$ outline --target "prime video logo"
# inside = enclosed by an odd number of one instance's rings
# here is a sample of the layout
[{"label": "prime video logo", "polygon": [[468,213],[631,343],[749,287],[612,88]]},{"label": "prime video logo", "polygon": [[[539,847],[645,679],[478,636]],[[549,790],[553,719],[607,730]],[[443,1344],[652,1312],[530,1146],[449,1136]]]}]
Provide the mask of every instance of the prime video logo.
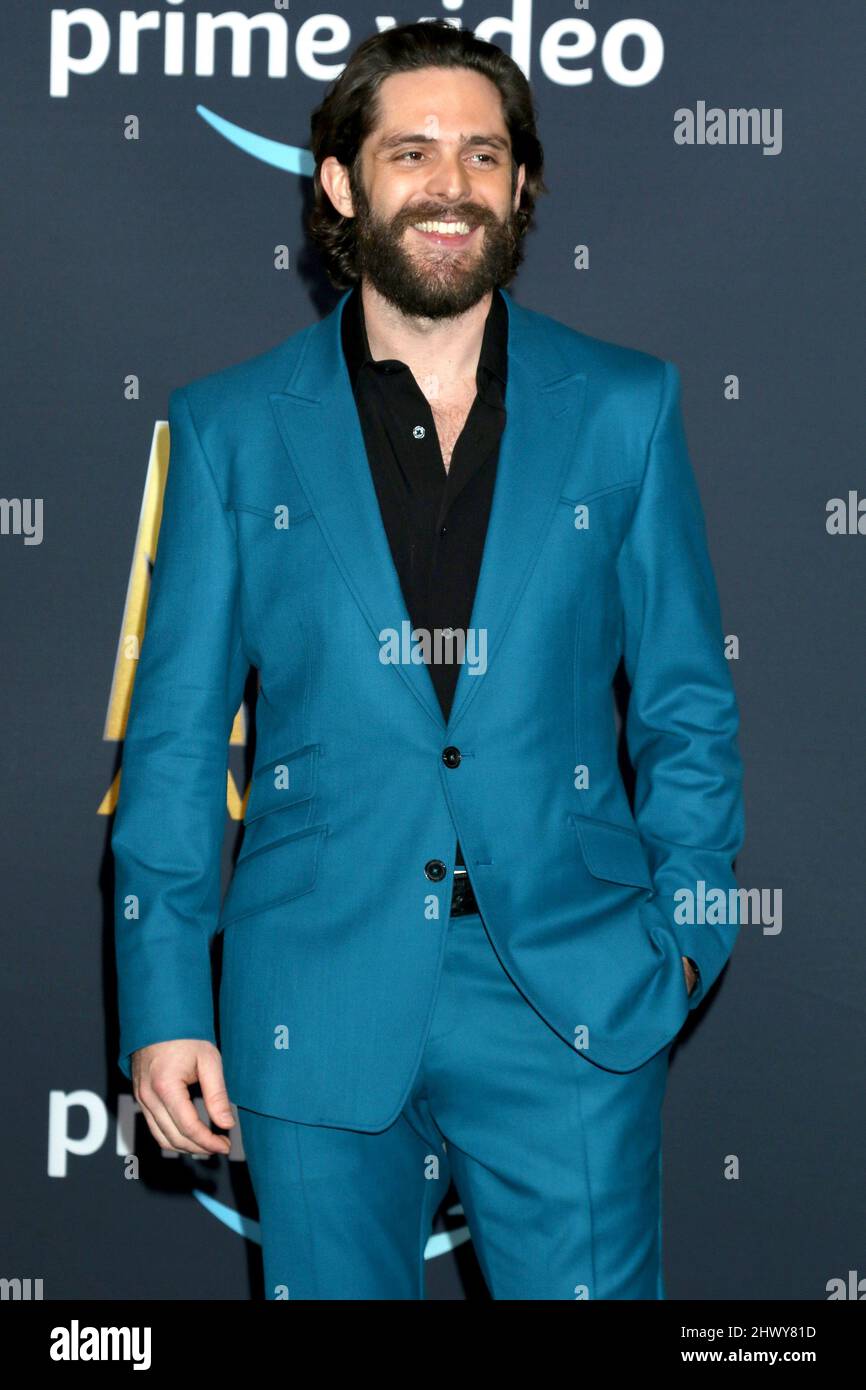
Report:
[{"label": "prime video logo", "polygon": [[[368,31],[353,36],[348,20],[332,11],[308,16],[290,33],[288,0],[275,0],[270,8],[249,16],[236,11],[185,13],[185,0],[165,0],[164,11],[153,6],[140,14],[127,7],[107,16],[94,6],[50,11],[49,94],[62,99],[71,96],[72,80],[92,77],[112,63],[121,77],[138,78],[143,60],[150,75],[155,60],[161,61],[165,77],[214,78],[219,60],[220,75],[240,79],[265,77],[273,81],[288,78],[290,51],[300,75],[328,84],[340,74],[354,46]],[[664,43],[658,27],[643,18],[620,19],[599,35],[594,24],[580,16],[557,19],[539,33],[533,27],[533,0],[511,0],[511,12],[484,19],[473,28],[478,38],[495,43],[508,52],[530,80],[536,56],[542,77],[559,86],[580,87],[594,82],[597,72],[622,87],[643,87],[655,80],[664,64]],[[240,127],[200,104],[195,110],[218,134],[257,159],[291,173],[312,176],[314,164],[311,152]],[[459,29],[463,0],[443,0],[444,18]],[[379,33],[398,24],[394,17],[375,16]],[[575,10],[588,10],[590,0],[575,0]],[[253,35],[256,39],[256,68],[253,73]]]}]

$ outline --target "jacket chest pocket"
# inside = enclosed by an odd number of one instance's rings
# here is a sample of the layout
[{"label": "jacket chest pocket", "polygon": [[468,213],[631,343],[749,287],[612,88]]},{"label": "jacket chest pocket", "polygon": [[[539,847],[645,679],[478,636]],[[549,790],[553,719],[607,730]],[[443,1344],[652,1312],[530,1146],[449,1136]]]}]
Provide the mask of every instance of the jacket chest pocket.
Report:
[{"label": "jacket chest pocket", "polygon": [[639,485],[638,481],[628,480],[585,492],[566,493],[560,496],[557,523],[561,531],[570,537],[571,550],[577,554],[582,552],[597,561],[604,553],[614,555],[618,549],[630,522]]},{"label": "jacket chest pocket", "polygon": [[225,503],[226,510],[235,512],[241,517],[247,516],[264,519],[278,532],[290,532],[295,525],[312,516],[312,511],[304,493],[294,479],[281,478],[279,484],[271,488],[258,486],[252,494],[247,490],[244,495],[231,497]]},{"label": "jacket chest pocket", "polygon": [[296,612],[315,602],[326,603],[334,580],[330,551],[313,512],[305,500],[292,494],[268,507],[265,496],[254,502],[233,500],[227,504],[227,511],[233,517],[242,579],[242,598],[250,630],[261,646],[270,647],[269,634],[283,630]]}]

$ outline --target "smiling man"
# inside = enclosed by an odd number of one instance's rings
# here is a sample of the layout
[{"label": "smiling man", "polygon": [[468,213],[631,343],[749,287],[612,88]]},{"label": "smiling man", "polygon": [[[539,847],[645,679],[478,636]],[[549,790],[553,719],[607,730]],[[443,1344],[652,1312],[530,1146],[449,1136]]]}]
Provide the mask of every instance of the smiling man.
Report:
[{"label": "smiling man", "polygon": [[[212,1123],[227,1129],[236,1104],[261,1218],[266,1292],[270,1299],[423,1299],[424,1250],[434,1212],[453,1178],[490,1293],[497,1299],[661,1299],[661,1113],[672,1041],[728,961],[737,924],[681,925],[674,895],[700,884],[728,891],[743,833],[738,723],[700,502],[683,435],[678,369],[661,359],[595,339],[518,304],[509,292],[544,181],[530,87],[502,50],[439,21],[388,29],[361,44],[312,117],[315,197],[309,231],[341,296],[331,314],[258,357],[188,384],[170,396],[171,456],[147,624],[132,701],[114,833],[122,1065],[159,1144],[194,1154],[227,1152],[228,1142],[198,1119],[188,1088],[198,1081]],[[250,666],[259,672],[255,757],[241,850],[225,900],[219,898],[228,738]],[[625,733],[636,781],[631,802],[620,777],[612,681],[621,664],[631,686]],[[225,943],[217,1028],[208,947],[220,931]]]}]

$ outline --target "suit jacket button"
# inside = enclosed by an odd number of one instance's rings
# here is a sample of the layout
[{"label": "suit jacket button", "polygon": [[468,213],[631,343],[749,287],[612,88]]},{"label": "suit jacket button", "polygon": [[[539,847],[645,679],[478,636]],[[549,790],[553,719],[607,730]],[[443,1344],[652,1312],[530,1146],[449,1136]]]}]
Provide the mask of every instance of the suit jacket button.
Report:
[{"label": "suit jacket button", "polygon": [[449,746],[442,752],[442,760],[445,765],[450,768],[456,768],[461,763],[461,754],[459,749],[454,746]]},{"label": "suit jacket button", "polygon": [[439,882],[445,877],[447,872],[445,864],[439,860],[430,860],[425,866],[425,874],[429,881]]}]

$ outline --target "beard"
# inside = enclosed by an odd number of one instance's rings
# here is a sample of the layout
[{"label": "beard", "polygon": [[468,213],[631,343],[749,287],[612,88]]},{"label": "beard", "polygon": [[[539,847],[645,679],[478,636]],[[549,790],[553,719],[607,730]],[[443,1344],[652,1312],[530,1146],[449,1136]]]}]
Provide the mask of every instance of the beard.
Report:
[{"label": "beard", "polygon": [[[458,316],[477,304],[490,290],[509,283],[515,274],[522,255],[521,240],[513,210],[503,222],[488,208],[467,202],[445,208],[432,204],[418,204],[402,210],[389,220],[376,218],[364,191],[350,170],[350,182],[355,210],[356,264],[360,276],[366,277],[378,292],[404,315],[436,319]],[[419,244],[417,255],[405,249],[405,230],[418,222],[440,220],[447,216],[483,228],[480,251]]]}]

